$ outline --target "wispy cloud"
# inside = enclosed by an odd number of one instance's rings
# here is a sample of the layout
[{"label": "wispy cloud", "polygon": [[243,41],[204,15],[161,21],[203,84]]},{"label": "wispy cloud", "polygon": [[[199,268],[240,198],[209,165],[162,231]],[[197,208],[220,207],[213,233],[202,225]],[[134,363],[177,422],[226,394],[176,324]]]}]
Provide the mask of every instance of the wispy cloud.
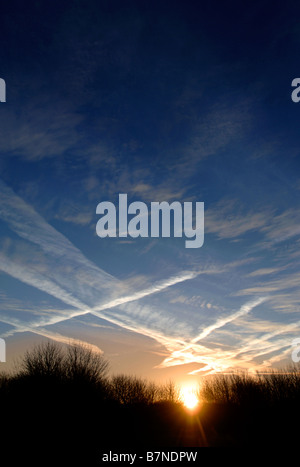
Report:
[{"label": "wispy cloud", "polygon": [[296,269],[296,271],[275,276],[269,279],[261,280],[260,276],[256,276],[258,281],[248,287],[235,292],[236,296],[258,295],[267,294],[271,294],[270,300],[275,308],[282,311],[286,308],[286,311],[290,312],[293,310],[298,312],[299,306],[299,301],[300,297],[299,292],[299,273]]},{"label": "wispy cloud", "polygon": [[57,310],[44,310],[40,314],[34,313],[30,318],[23,321],[19,318],[2,314],[1,320],[12,326],[6,335],[11,335],[16,332],[31,332],[66,343],[72,341],[68,337],[48,329],[49,327],[80,316],[91,314],[112,324],[154,339],[166,348],[166,355],[159,367],[163,368],[190,363],[199,363],[199,368],[192,373],[216,371],[241,366],[250,368],[255,358],[285,346],[282,338],[272,342],[276,337],[296,329],[297,323],[285,328],[275,329],[271,332],[266,332],[263,338],[252,336],[245,340],[243,332],[237,333],[239,348],[228,348],[220,343],[211,348],[207,342],[208,337],[213,336],[217,338],[227,325],[235,325],[247,316],[254,308],[267,300],[272,301],[273,297],[269,297],[270,292],[283,290],[284,286],[294,287],[298,284],[296,275],[278,279],[271,274],[279,272],[278,268],[260,268],[251,277],[255,279],[270,275],[273,279],[265,282],[260,286],[254,286],[240,290],[236,295],[251,295],[257,297],[249,300],[235,312],[218,314],[218,308],[214,307],[215,319],[213,323],[205,326],[201,325],[202,314],[197,315],[192,325],[184,314],[175,316],[170,309],[158,309],[153,305],[149,306],[141,301],[146,298],[187,281],[195,279],[202,274],[219,274],[239,266],[243,267],[244,262],[229,263],[227,267],[217,266],[199,268],[192,271],[181,271],[172,276],[136,290],[136,283],[131,287],[107,273],[90,261],[63,235],[48,223],[30,206],[1,181],[0,184],[0,218],[24,241],[31,245],[30,256],[24,259],[18,254],[12,254],[9,248],[4,248],[0,255],[0,268],[9,275],[58,299],[70,308]]},{"label": "wispy cloud", "polygon": [[0,254],[0,262],[1,260],[0,268],[1,270],[24,283],[31,285],[42,291],[47,293],[59,299],[65,303],[69,305],[73,306],[77,308],[85,306],[84,304],[70,293],[60,286],[40,273],[33,270],[32,269],[14,261],[11,261],[8,257],[1,253]]},{"label": "wispy cloud", "polygon": [[165,290],[167,288],[185,281],[195,278],[199,274],[196,272],[184,272],[165,280],[155,283],[150,287],[140,291],[135,292],[131,295],[129,295],[113,299],[112,301],[108,302],[101,306],[96,306],[91,309],[92,312],[97,312],[105,309],[112,308],[116,307],[122,304],[138,300],[158,292]]},{"label": "wispy cloud", "polygon": [[[226,317],[218,319],[214,324],[205,328],[196,338],[190,339],[193,331],[189,324],[163,311],[159,312],[152,306],[141,305],[136,303],[134,308],[128,305],[132,302],[137,302],[146,297],[188,280],[195,278],[204,271],[184,271],[141,290],[126,293],[122,283],[96,266],[85,258],[80,251],[36,213],[31,207],[1,182],[0,188],[3,195],[0,210],[1,217],[19,236],[41,248],[50,268],[44,271],[29,263],[23,264],[15,258],[13,260],[3,253],[1,257],[1,267],[5,272],[22,281],[52,295],[73,308],[69,310],[60,310],[54,313],[37,316],[28,323],[10,319],[5,321],[15,327],[15,333],[28,331],[64,342],[69,342],[69,338],[44,328],[86,314],[92,314],[109,322],[128,330],[140,333],[153,339],[165,346],[171,353],[163,363],[162,366],[195,362],[204,363],[216,366],[216,353],[198,344],[199,340],[250,311],[253,307],[262,302],[262,298],[247,304],[238,311]],[[66,265],[71,267],[74,272],[71,282],[59,272],[61,267],[63,272]],[[91,306],[92,299],[101,303],[95,306]],[[82,291],[88,287],[92,289],[89,294]],[[211,272],[220,273],[217,268]],[[58,285],[57,276],[61,279]],[[81,272],[77,276],[76,271]]]},{"label": "wispy cloud", "polygon": [[181,345],[171,352],[171,353],[158,367],[167,367],[171,366],[197,362],[205,365],[205,367],[193,371],[191,374],[195,374],[202,371],[206,371],[209,369],[225,369],[238,363],[233,351],[224,351],[224,349],[211,349],[203,345],[199,345],[198,343],[212,333],[228,324],[247,314],[255,307],[266,301],[268,297],[260,297],[244,304],[239,310],[226,316],[219,318],[216,322],[211,325],[206,327],[201,333],[192,339],[184,346]]},{"label": "wispy cloud", "polygon": [[267,224],[271,217],[272,213],[268,213],[266,217],[266,212],[247,212],[239,206],[236,200],[228,199],[220,201],[207,210],[205,220],[206,228],[206,232],[216,234],[219,238],[226,239],[232,239],[240,236],[250,231],[258,231],[266,227]]},{"label": "wispy cloud", "polygon": [[213,324],[207,327],[197,336],[190,342],[195,343],[206,337],[214,331],[220,328],[242,316],[247,314],[255,307],[266,301],[269,297],[260,297],[244,304],[239,310],[227,316],[222,317]]},{"label": "wispy cloud", "polygon": [[[241,236],[249,232],[261,233],[264,237],[264,247],[267,244],[272,245],[296,236],[300,235],[300,210],[297,208],[291,208],[278,213],[274,208],[264,207],[253,209],[253,206],[249,209],[243,206],[235,199],[222,199],[206,211],[205,223],[206,225],[206,232],[215,234],[221,239],[233,239]],[[259,248],[260,243],[257,243],[256,248]]]},{"label": "wispy cloud", "polygon": [[[74,308],[65,312],[40,317],[31,324],[30,329],[39,332],[38,327],[56,324],[65,320],[90,313],[123,327],[156,338],[161,338],[159,330],[149,328],[149,317],[154,318],[155,314],[149,307],[140,308],[138,316],[132,314],[125,305],[166,289],[181,282],[195,278],[198,273],[186,271],[156,283],[138,292],[124,293],[122,283],[86,259],[82,254],[71,242],[58,232],[43,219],[26,203],[1,182],[0,189],[3,196],[0,205],[0,214],[3,220],[21,237],[41,248],[45,255],[42,261],[47,261],[48,267],[44,272],[28,261],[24,264],[16,258],[12,260],[5,253],[1,253],[1,269],[8,274],[51,295]],[[171,318],[155,315],[160,318],[156,322],[157,328]],[[73,273],[71,280],[63,274],[66,266],[70,267]],[[101,303],[93,307],[87,302],[92,302],[91,298]],[[123,306],[121,317],[115,308]],[[25,325],[19,327],[22,331],[29,328]],[[87,288],[91,289],[89,293],[85,292]],[[113,314],[108,312],[114,308]],[[59,284],[56,282],[59,276]],[[13,209],[14,215],[10,214]]]},{"label": "wispy cloud", "polygon": [[251,272],[251,273],[248,274],[249,277],[263,276],[272,274],[277,273],[281,271],[286,268],[280,267],[275,267],[271,268],[261,268]]},{"label": "wispy cloud", "polygon": [[28,331],[55,341],[61,344],[74,345],[81,345],[87,348],[96,353],[98,353],[103,354],[103,350],[101,349],[96,345],[90,343],[81,339],[75,339],[68,336],[65,336],[60,334],[56,332],[52,332],[48,330],[41,328],[37,329],[29,328]]},{"label": "wispy cloud", "polygon": [[[23,105],[24,108],[17,113],[13,113],[8,107],[6,114],[1,119],[1,128],[6,137],[1,139],[0,145],[2,153],[7,154],[21,156],[26,159],[31,161],[35,161],[50,157],[62,156],[66,151],[77,144],[79,140],[79,133],[75,130],[82,120],[82,117],[67,105],[63,106],[61,99],[59,105],[52,95],[47,98],[40,95],[38,102],[31,97],[29,103]],[[26,113],[26,118],[23,118],[22,112]],[[26,92],[29,93],[29,86]],[[45,107],[47,107],[47,111],[45,113]],[[34,91],[31,96],[35,94]]]}]

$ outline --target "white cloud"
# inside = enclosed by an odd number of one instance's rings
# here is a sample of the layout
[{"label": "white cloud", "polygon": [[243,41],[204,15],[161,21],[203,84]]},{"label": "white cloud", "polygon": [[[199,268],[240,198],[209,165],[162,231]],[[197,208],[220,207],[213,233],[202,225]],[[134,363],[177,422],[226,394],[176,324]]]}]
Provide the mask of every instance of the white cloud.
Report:
[{"label": "white cloud", "polygon": [[275,268],[261,268],[251,272],[251,273],[248,274],[249,277],[263,276],[273,274],[278,272],[284,269],[283,267]]},{"label": "white cloud", "polygon": [[[67,304],[72,306],[76,309],[58,313],[50,316],[41,316],[31,325],[31,329],[39,333],[39,327],[52,324],[56,324],[67,319],[90,313],[123,327],[149,336],[156,339],[162,339],[162,334],[159,329],[164,329],[171,325],[174,329],[174,318],[157,313],[148,307],[135,307],[138,313],[134,315],[131,309],[125,307],[129,302],[136,301],[182,282],[196,277],[197,273],[188,271],[180,273],[168,279],[156,283],[143,290],[124,294],[122,283],[111,276],[86,259],[83,255],[71,242],[58,232],[43,219],[27,204],[2,183],[0,183],[0,190],[3,195],[0,204],[0,215],[15,232],[27,241],[36,245],[44,251],[43,261],[46,261],[46,268],[44,272],[35,264],[39,257],[33,255],[34,262],[30,263],[28,257],[24,265],[20,259],[10,259],[6,254],[2,253],[0,267],[4,272],[57,298]],[[71,278],[65,273],[69,267],[72,272]],[[91,306],[86,299],[93,303],[98,302],[98,306]],[[29,328],[25,324],[18,327],[23,330]],[[179,332],[183,330],[182,325],[177,323]],[[118,312],[117,307],[122,307],[122,314]]]},{"label": "white cloud", "polygon": [[72,111],[69,106],[60,106],[49,97],[43,102],[35,102],[31,99],[25,108],[20,109],[20,112],[14,113],[8,108],[4,118],[1,119],[1,128],[6,137],[1,139],[0,146],[2,152],[11,154],[20,155],[26,159],[31,161],[65,154],[64,152],[77,144],[79,140],[79,134],[75,129],[82,120],[82,118],[79,114]]},{"label": "white cloud", "polygon": [[239,310],[227,316],[222,317],[218,319],[215,323],[211,325],[206,327],[198,336],[192,339],[192,343],[195,343],[206,337],[214,331],[237,319],[238,318],[247,314],[255,307],[266,301],[268,297],[260,297],[244,304]]},{"label": "white cloud", "polygon": [[[31,258],[11,254],[11,242],[2,250],[0,268],[8,274],[53,296],[74,309],[43,311],[27,321],[5,316],[2,321],[16,328],[8,333],[29,331],[67,343],[69,338],[58,333],[53,333],[45,327],[90,313],[113,324],[154,339],[165,347],[169,353],[159,367],[165,367],[189,363],[199,363],[200,369],[193,371],[217,371],[236,366],[252,367],[255,358],[284,345],[283,339],[278,339],[277,343],[271,341],[282,333],[291,332],[296,329],[297,322],[288,327],[266,332],[263,339],[255,336],[245,339],[241,322],[253,308],[266,300],[266,291],[288,287],[296,287],[299,283],[297,275],[272,280],[240,291],[240,295],[252,294],[257,296],[256,292],[260,292],[259,298],[249,300],[237,311],[217,317],[213,323],[204,327],[195,337],[194,328],[197,322],[189,323],[185,315],[175,316],[170,309],[157,309],[141,303],[142,299],[186,281],[194,279],[201,274],[220,274],[241,263],[230,264],[226,267],[217,267],[203,268],[196,271],[182,271],[169,278],[136,290],[135,283],[131,288],[103,270],[90,261],[65,237],[55,229],[10,189],[0,182],[0,216],[14,232],[31,245]],[[205,339],[212,335],[218,339],[223,328],[228,324],[235,325],[237,329],[236,338],[239,343],[239,350],[216,343],[211,349]],[[194,300],[200,299],[200,305],[205,304],[205,310],[209,310],[210,304],[196,296]],[[260,279],[263,273],[271,273],[270,268],[259,272],[256,276]],[[184,303],[187,297],[180,293],[178,300]],[[199,313],[197,330],[202,317]],[[130,305],[135,301],[135,307]]]},{"label": "white cloud", "polygon": [[[208,209],[205,214],[205,228],[207,233],[214,233],[221,239],[235,239],[248,232],[256,232],[262,234],[264,237],[263,247],[275,244],[296,236],[300,235],[300,210],[297,208],[291,208],[278,214],[272,209],[264,207],[256,211],[252,209],[247,210],[235,200],[231,199],[223,199]],[[259,243],[256,247],[259,248]]]},{"label": "white cloud", "polygon": [[246,213],[238,206],[236,201],[232,200],[221,200],[214,206],[208,209],[205,214],[205,228],[207,233],[215,233],[219,238],[226,239],[232,239],[240,236],[250,231],[258,231],[266,226],[266,224],[270,219],[272,213],[258,212],[248,212]]}]

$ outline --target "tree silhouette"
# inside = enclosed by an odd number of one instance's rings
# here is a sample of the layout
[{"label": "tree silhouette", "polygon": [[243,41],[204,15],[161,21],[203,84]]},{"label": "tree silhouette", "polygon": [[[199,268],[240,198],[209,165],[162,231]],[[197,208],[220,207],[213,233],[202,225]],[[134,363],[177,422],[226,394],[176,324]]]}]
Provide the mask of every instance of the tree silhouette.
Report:
[{"label": "tree silhouette", "polygon": [[35,345],[33,349],[25,352],[21,365],[20,375],[25,377],[44,378],[59,378],[63,376],[65,367],[64,362],[65,358],[61,348],[58,345],[51,342]]},{"label": "tree silhouette", "polygon": [[[63,450],[69,463],[72,454],[76,465],[78,453],[99,459],[99,449],[113,445],[117,448],[160,446],[203,446],[204,433],[206,446],[252,446],[258,443],[269,444],[298,442],[298,433],[289,421],[300,414],[300,367],[249,376],[245,373],[225,374],[203,377],[199,387],[200,409],[198,413],[189,414],[180,402],[179,388],[171,380],[165,384],[157,384],[138,377],[123,374],[110,377],[108,373],[108,363],[101,353],[94,353],[90,347],[79,345],[62,346],[50,341],[36,346],[26,352],[14,374],[0,373],[0,390],[1,418],[8,440],[12,438],[22,442],[25,450],[30,446],[41,448],[48,455],[50,447],[59,456]],[[84,465],[94,465],[86,459]],[[1,447],[6,446],[3,440]]]},{"label": "tree silhouette", "polygon": [[65,350],[57,344],[51,342],[47,342],[34,346],[33,350],[27,350],[21,363],[20,376],[27,377],[54,379],[64,381],[73,381],[75,382],[84,381],[89,384],[96,384],[104,381],[108,370],[108,363],[100,353],[93,352],[89,347],[78,344],[70,346]]},{"label": "tree silhouette", "polygon": [[113,376],[111,382],[111,390],[113,398],[125,405],[140,404],[147,404],[149,399],[148,394],[148,386],[146,381],[142,379],[132,376],[121,374],[122,375]]},{"label": "tree silhouette", "polygon": [[76,382],[84,381],[89,384],[94,384],[103,383],[107,375],[109,365],[107,360],[103,356],[102,354],[93,352],[90,348],[82,345],[73,345],[68,347],[66,355],[64,359],[64,368],[66,379]]}]

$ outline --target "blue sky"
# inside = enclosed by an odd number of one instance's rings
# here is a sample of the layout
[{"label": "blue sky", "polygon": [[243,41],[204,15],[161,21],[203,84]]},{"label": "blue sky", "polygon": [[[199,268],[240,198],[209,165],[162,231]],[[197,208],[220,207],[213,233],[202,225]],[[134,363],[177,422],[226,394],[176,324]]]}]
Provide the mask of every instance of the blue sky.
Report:
[{"label": "blue sky", "polygon": [[[291,363],[292,339],[299,337],[299,264],[300,218],[299,105],[291,101],[291,81],[299,75],[300,32],[295,2],[125,1],[52,2],[12,2],[2,7],[0,77],[6,80],[7,102],[0,104],[0,336],[7,341],[7,365],[32,343],[49,338],[64,343],[81,341],[104,353],[110,362],[112,372],[126,372],[156,379],[198,377],[210,373],[240,369],[261,370]],[[102,200],[117,203],[119,193],[127,193],[129,201],[205,202],[205,242],[200,249],[186,249],[182,238],[99,238],[96,234],[96,207]]]}]

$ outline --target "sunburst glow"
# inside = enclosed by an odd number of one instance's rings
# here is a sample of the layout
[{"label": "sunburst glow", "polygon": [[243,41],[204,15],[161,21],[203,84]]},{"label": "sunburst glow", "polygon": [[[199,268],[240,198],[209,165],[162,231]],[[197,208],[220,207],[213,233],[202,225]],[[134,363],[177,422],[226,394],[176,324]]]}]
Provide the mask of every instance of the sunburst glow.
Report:
[{"label": "sunburst glow", "polygon": [[195,388],[187,386],[181,388],[181,396],[183,403],[185,407],[191,410],[195,409],[198,405],[199,404],[199,400],[196,394]]}]

